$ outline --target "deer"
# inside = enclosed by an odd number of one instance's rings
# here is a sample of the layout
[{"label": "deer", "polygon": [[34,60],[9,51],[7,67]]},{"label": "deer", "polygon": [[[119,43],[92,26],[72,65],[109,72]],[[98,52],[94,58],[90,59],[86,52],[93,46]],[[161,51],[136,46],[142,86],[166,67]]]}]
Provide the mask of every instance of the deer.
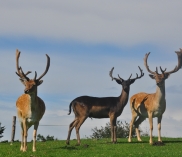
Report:
[{"label": "deer", "polygon": [[31,71],[26,72],[28,73],[24,73],[22,67],[19,66],[19,61],[20,53],[21,53],[17,48],[16,53],[16,67],[17,71],[16,73],[19,77],[21,82],[22,82],[25,87],[24,92],[16,101],[17,115],[19,119],[21,127],[21,132],[22,137],[20,151],[24,151],[23,152],[27,151],[27,142],[28,130],[32,125],[34,126],[33,137],[33,146],[32,151],[35,152],[36,150],[36,137],[39,124],[39,122],[43,116],[45,112],[45,104],[43,100],[39,97],[37,95],[37,90],[38,86],[42,84],[43,82],[44,81],[40,79],[48,72],[50,64],[50,58],[46,53],[47,61],[46,69],[44,72],[38,79],[37,77],[37,73],[35,70],[35,75],[33,79],[29,79],[27,76]]},{"label": "deer", "polygon": [[148,72],[150,73],[149,76],[156,81],[156,92],[154,93],[147,93],[141,92],[134,95],[130,98],[130,105],[132,116],[131,122],[130,125],[130,129],[129,133],[128,142],[132,141],[131,136],[132,138],[132,128],[134,124],[134,126],[136,131],[137,139],[138,141],[142,141],[140,137],[139,125],[147,118],[149,119],[150,131],[150,139],[148,143],[153,144],[152,134],[153,128],[153,118],[157,117],[158,129],[158,142],[162,143],[161,134],[161,124],[163,113],[164,113],[166,109],[165,88],[165,80],[169,78],[170,74],[177,72],[181,67],[182,61],[181,63],[182,49],[179,50],[181,51],[176,51],[176,53],[178,57],[178,65],[172,70],[167,72],[166,70],[168,70],[166,68],[163,70],[160,65],[161,75],[158,71],[158,70],[157,66],[155,71],[150,70],[147,62],[150,52],[145,54],[144,60],[144,64]]},{"label": "deer", "polygon": [[131,79],[132,73],[130,76],[127,80],[122,79],[118,73],[118,78],[114,78],[112,75],[114,68],[114,66],[109,73],[109,76],[119,84],[122,85],[122,91],[120,96],[118,97],[101,97],[81,96],[76,98],[70,103],[69,107],[69,111],[68,115],[72,114],[71,113],[71,108],[72,108],[75,115],[75,119],[70,123],[66,143],[68,146],[70,143],[70,138],[72,130],[75,127],[77,138],[77,143],[76,145],[80,146],[80,137],[79,130],[81,126],[88,117],[91,118],[110,118],[111,130],[111,142],[113,143],[117,143],[116,130],[117,126],[116,125],[117,117],[121,115],[122,112],[128,101],[129,93],[130,89],[130,85],[134,83],[136,81],[135,80],[139,79],[144,76],[144,74],[142,70],[138,65],[141,74],[140,75],[139,77],[137,73],[135,78]]}]

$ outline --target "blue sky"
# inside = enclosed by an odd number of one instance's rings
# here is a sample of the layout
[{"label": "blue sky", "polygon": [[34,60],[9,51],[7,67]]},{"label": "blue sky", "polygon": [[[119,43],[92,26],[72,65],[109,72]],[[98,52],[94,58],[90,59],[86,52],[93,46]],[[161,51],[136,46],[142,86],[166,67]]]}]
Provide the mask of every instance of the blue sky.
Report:
[{"label": "blue sky", "polygon": [[[111,68],[115,67],[113,75],[117,77],[117,73],[126,80],[132,73],[134,75],[139,72],[137,65],[143,69],[145,76],[141,79],[136,81],[131,87],[130,96],[138,92],[155,92],[155,84],[154,80],[150,79],[143,63],[143,58],[147,52],[151,52],[148,63],[150,68],[154,70],[156,66],[161,66],[170,70],[174,68],[177,63],[177,58],[174,52],[181,48],[182,24],[182,12],[181,8],[182,2],[178,0],[170,1],[132,1],[128,2],[116,0],[111,2],[107,0],[95,1],[60,1],[56,0],[43,2],[34,0],[30,2],[19,0],[15,2],[5,1],[0,4],[0,17],[1,21],[0,28],[0,70],[1,74],[0,89],[0,121],[6,128],[2,141],[6,139],[10,140],[11,130],[12,116],[16,114],[15,103],[17,99],[23,92],[24,88],[16,74],[15,59],[15,52],[17,48],[21,51],[20,64],[25,71],[31,70],[30,78],[34,78],[34,70],[40,75],[45,70],[46,60],[45,54],[49,55],[51,59],[51,63],[49,71],[43,78],[44,82],[38,89],[38,95],[46,102],[46,113],[39,124],[46,125],[52,124],[59,125],[67,125],[60,127],[39,127],[38,133],[45,135],[53,135],[61,139],[66,139],[68,126],[74,118],[74,114],[67,115],[69,103],[77,96],[86,95],[101,97],[112,96],[119,96],[121,92],[121,87],[116,82],[112,81],[108,74]],[[181,137],[182,111],[181,104],[182,83],[181,85],[182,70],[172,75],[166,81],[166,92],[167,108],[162,123],[162,135],[166,136]],[[81,128],[80,132],[82,137],[91,135],[91,128],[103,126],[110,119],[87,119]],[[125,121],[130,122],[131,116],[129,105],[127,105],[122,114],[118,119]],[[20,128],[17,120],[16,139],[20,139]],[[141,125],[142,129],[149,128],[148,119]],[[157,134],[156,120],[154,120],[154,134]],[[28,139],[32,139],[32,130],[30,129]],[[75,131],[73,131],[72,138],[75,138]]]}]

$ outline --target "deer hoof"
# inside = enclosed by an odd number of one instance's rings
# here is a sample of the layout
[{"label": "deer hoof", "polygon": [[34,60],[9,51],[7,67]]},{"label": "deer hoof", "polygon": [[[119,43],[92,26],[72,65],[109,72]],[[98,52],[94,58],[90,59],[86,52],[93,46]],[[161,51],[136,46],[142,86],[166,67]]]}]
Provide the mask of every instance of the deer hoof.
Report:
[{"label": "deer hoof", "polygon": [[21,146],[20,149],[20,151],[23,151],[23,146]]},{"label": "deer hoof", "polygon": [[28,150],[24,149],[23,152],[26,152]]},{"label": "deer hoof", "polygon": [[152,145],[153,145],[153,141],[149,141],[149,144]]}]

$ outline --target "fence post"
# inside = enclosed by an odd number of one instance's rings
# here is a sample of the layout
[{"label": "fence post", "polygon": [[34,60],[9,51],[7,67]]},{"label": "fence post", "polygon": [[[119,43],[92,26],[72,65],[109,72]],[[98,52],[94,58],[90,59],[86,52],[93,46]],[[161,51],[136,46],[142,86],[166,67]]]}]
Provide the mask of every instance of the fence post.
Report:
[{"label": "fence post", "polygon": [[11,145],[14,141],[15,134],[16,124],[16,116],[13,116],[12,130],[11,141]]}]

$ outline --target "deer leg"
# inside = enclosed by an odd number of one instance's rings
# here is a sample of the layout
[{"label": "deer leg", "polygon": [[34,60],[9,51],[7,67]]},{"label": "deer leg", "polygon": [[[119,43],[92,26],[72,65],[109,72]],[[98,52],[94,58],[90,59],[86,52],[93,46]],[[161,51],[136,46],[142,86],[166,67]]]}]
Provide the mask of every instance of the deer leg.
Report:
[{"label": "deer leg", "polygon": [[135,112],[133,113],[132,114],[132,119],[130,123],[130,129],[129,133],[128,142],[129,142],[133,141],[131,140],[132,134],[132,130],[133,124],[135,121],[137,117],[137,113]]},{"label": "deer leg", "polygon": [[161,137],[161,125],[162,115],[158,117],[158,141],[162,142]]},{"label": "deer leg", "polygon": [[24,141],[23,143],[24,140],[24,133],[23,124],[21,122],[21,134],[22,138],[21,143],[20,151],[24,151],[23,150]]},{"label": "deer leg", "polygon": [[111,131],[111,141],[112,143],[116,143],[117,141],[117,137],[116,132],[117,128],[116,123],[116,118],[114,117],[110,117]]},{"label": "deer leg", "polygon": [[33,138],[33,146],[32,151],[35,152],[36,150],[36,141],[37,131],[39,123],[39,122],[35,123],[34,125]]},{"label": "deer leg", "polygon": [[152,134],[153,130],[153,119],[151,111],[150,113],[148,113],[149,122],[150,126],[150,138],[149,143],[152,144],[153,144]]},{"label": "deer leg", "polygon": [[114,143],[117,143],[117,126],[118,125],[114,124]]},{"label": "deer leg", "polygon": [[76,143],[77,146],[80,145],[80,137],[79,130],[84,121],[88,118],[86,117],[83,117],[79,118],[79,123],[75,126],[77,138],[77,145]]},{"label": "deer leg", "polygon": [[71,143],[69,143],[72,130],[78,123],[79,121],[76,117],[73,122],[69,125],[68,137],[67,138],[66,144],[69,145]]},{"label": "deer leg", "polygon": [[142,141],[140,137],[140,132],[138,128],[139,128],[139,126],[145,119],[145,118],[141,116],[135,121],[134,125],[136,129],[137,140],[140,141]]},{"label": "deer leg", "polygon": [[115,143],[114,142],[114,134],[113,131],[114,133],[113,121],[110,117],[111,132],[111,142]]},{"label": "deer leg", "polygon": [[28,129],[26,119],[23,121],[23,151],[22,149],[23,152],[27,151],[27,139],[28,133],[27,135]]}]

